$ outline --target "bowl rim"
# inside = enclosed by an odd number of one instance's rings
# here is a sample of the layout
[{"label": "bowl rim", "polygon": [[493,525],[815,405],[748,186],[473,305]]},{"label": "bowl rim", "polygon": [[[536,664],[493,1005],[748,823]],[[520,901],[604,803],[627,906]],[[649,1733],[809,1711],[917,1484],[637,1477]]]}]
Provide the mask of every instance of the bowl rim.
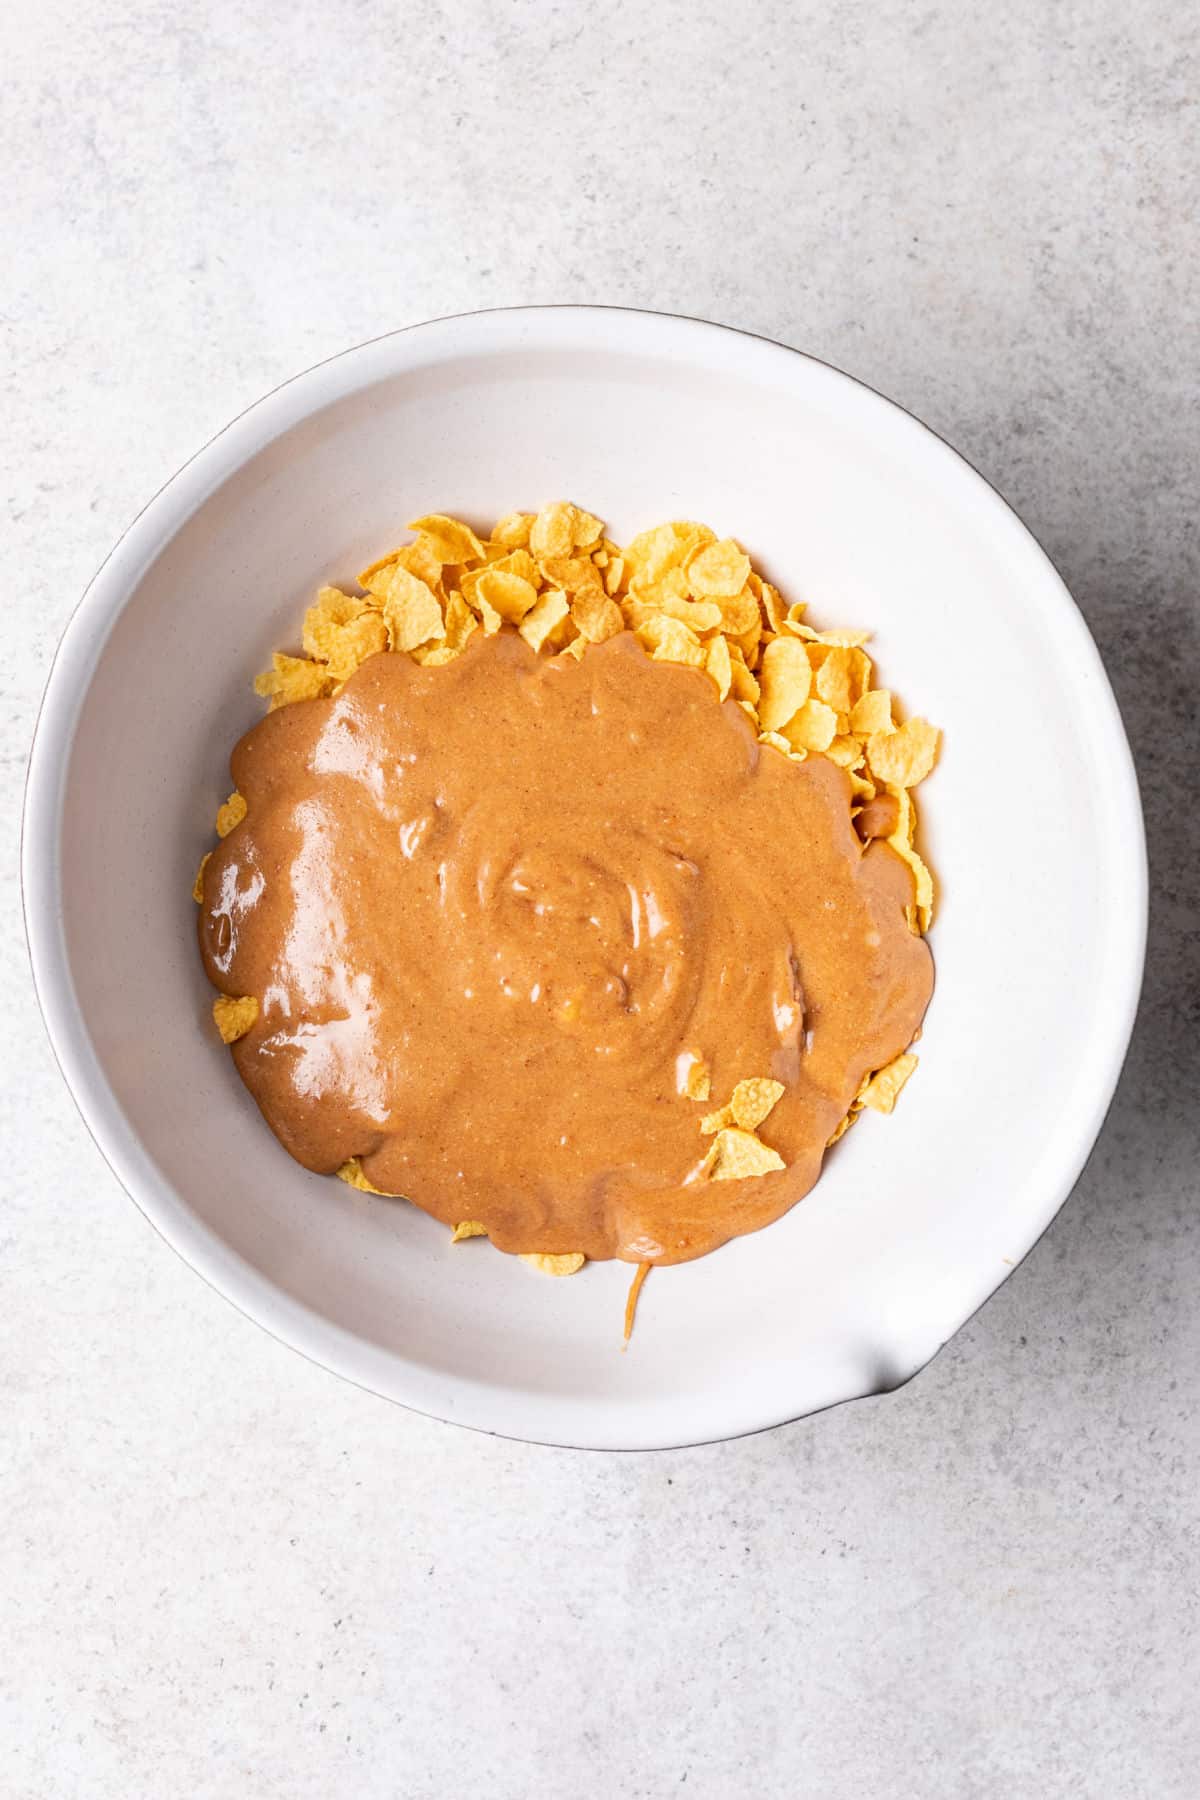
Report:
[{"label": "bowl rim", "polygon": [[[1074,653],[1089,666],[1094,711],[1111,751],[1108,821],[1127,858],[1122,913],[1121,989],[1111,995],[1104,1074],[1076,1122],[1073,1146],[1047,1190],[1028,1240],[998,1279],[972,1287],[973,1296],[954,1331],[961,1330],[1037,1244],[1069,1196],[1103,1126],[1127,1053],[1142,988],[1148,921],[1148,869],[1144,822],[1133,756],[1113,690],[1086,621],[1044,547],[996,486],[925,421],[871,385],[828,361],[767,336],[691,315],[602,304],[563,303],[475,309],[419,321],[349,346],[289,377],[243,409],[206,441],[160,486],[121,533],[83,591],[55,648],[39,707],[27,766],[20,838],[20,890],[33,984],[53,1054],[87,1131],[120,1185],[160,1237],[223,1298],[278,1341],[359,1388],[419,1414],[515,1441],[602,1450],[678,1448],[748,1436],[868,1395],[903,1388],[941,1352],[898,1358],[908,1369],[899,1380],[868,1380],[850,1391],[746,1425],[681,1436],[615,1430],[607,1419],[579,1441],[457,1417],[391,1391],[362,1371],[358,1338],[284,1295],[268,1277],[244,1262],[185,1207],[186,1219],[167,1198],[95,1059],[69,970],[59,889],[61,818],[69,753],[94,668],[112,627],[146,569],[211,492],[281,432],[318,410],[323,386],[330,402],[354,391],[356,383],[335,380],[341,370],[426,333],[433,349],[438,335],[477,320],[497,325],[495,349],[564,313],[598,333],[655,331],[707,341],[714,351],[736,339],[809,364],[867,394],[925,434],[977,484],[977,496],[1000,512],[1039,562],[1058,603],[1061,627],[1074,633]],[[386,372],[380,369],[360,385],[370,385]]]}]

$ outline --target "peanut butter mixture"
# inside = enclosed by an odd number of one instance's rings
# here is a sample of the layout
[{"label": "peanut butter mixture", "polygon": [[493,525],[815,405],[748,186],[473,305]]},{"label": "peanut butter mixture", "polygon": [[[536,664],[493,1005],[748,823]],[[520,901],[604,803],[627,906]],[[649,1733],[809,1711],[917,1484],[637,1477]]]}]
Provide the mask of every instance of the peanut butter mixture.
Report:
[{"label": "peanut butter mixture", "polygon": [[[686,1261],[777,1218],[812,1188],[825,1150],[867,1077],[905,1051],[922,1021],[934,979],[928,947],[909,927],[915,884],[900,854],[854,830],[849,773],[820,754],[797,762],[759,739],[750,718],[702,670],[650,659],[628,630],[575,655],[539,656],[516,633],[476,634],[452,663],[425,668],[404,654],[373,654],[335,695],[280,707],[240,740],[231,766],[247,812],[206,860],[201,879],[201,945],[209,978],[225,995],[258,997],[255,1023],[231,1045],[239,1072],[283,1146],[310,1170],[332,1173],[355,1157],[374,1188],[405,1196],[448,1225],[479,1220],[498,1248],[666,1263]],[[748,1074],[784,1085],[757,1133],[784,1166],[741,1179],[716,1179],[703,1120]],[[859,817],[860,832],[885,835],[896,823],[886,805]]]}]

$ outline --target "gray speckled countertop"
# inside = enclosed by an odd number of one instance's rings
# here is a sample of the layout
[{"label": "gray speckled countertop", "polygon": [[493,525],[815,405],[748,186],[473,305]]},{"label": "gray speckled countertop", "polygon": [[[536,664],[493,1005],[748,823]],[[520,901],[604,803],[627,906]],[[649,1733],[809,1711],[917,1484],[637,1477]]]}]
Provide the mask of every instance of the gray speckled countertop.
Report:
[{"label": "gray speckled countertop", "polygon": [[[907,5],[901,0],[670,3],[248,4],[45,0],[0,14],[5,535],[0,727],[5,825],[2,1055],[0,1701],[6,1791],[22,1797],[557,1800],[562,1795],[964,1800],[1085,1795],[1190,1800],[1200,1783],[1197,1575],[1200,1426],[1197,726],[1197,109],[1200,33],[1174,0]],[[15,857],[23,761],[54,640],[94,567],[143,501],[215,428],[286,375],[345,345],[430,314],[528,300],[604,300],[714,316],[813,350],[895,396],[950,438],[1012,499],[1065,573],[1104,651],[1138,756],[1150,827],[1153,892],[1148,987],[1126,1074],[1096,1152],[1058,1222],[1006,1286],[911,1386],[748,1441],[677,1454],[596,1457],[495,1442],[405,1415],[308,1365],[237,1315],[158,1242],[100,1162],[58,1078],[36,1014],[20,933]]]}]

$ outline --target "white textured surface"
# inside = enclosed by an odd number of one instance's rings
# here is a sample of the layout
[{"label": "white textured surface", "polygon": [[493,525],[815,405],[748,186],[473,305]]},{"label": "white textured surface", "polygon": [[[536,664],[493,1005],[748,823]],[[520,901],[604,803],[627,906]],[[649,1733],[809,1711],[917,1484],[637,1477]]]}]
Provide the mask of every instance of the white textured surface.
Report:
[{"label": "white textured surface", "polygon": [[1147,996],[1122,1090],[1078,1191],[1027,1264],[928,1370],[907,1389],[759,1438],[696,1452],[600,1457],[520,1448],[431,1425],[356,1393],[279,1348],[208,1291],[155,1240],[98,1161],[60,1085],[36,1017],[18,933],[14,854],[5,857],[0,1369],[3,1385],[0,1708],[6,1790],[25,1796],[297,1796],[820,1795],[823,1799],[1194,1794],[1198,1429],[1195,816],[1196,591],[1196,27],[1176,5],[656,5],[269,6],[45,3],[0,16],[3,278],[6,655],[0,680],[7,851],[15,852],[21,770],[41,683],[60,624],[111,541],[155,486],[230,415],[282,377],[349,342],[432,313],[513,301],[601,299],[711,315],[801,344],[879,385],[949,436],[1007,492],[1060,564],[1105,651],[1140,760],[1151,834],[1153,913]]}]

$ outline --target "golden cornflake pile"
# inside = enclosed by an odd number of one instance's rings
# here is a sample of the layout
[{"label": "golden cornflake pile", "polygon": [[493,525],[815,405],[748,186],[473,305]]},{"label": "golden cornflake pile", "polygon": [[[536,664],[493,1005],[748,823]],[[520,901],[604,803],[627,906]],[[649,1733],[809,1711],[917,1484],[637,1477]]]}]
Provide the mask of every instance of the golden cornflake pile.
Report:
[{"label": "golden cornflake pile", "polygon": [[[823,754],[849,772],[855,812],[880,795],[893,797],[887,838],[915,875],[914,929],[927,930],[932,916],[933,880],[914,846],[916,819],[910,791],[931,771],[940,735],[925,719],[897,720],[891,692],[875,687],[865,631],[815,630],[805,623],[803,602],[790,604],[755,571],[740,544],[691,521],[672,521],[641,533],[624,549],[605,537],[602,520],[567,502],[554,502],[538,513],[509,513],[485,539],[454,518],[433,513],[410,522],[416,538],[361,570],[358,594],[323,585],[304,618],[303,658],[279,652],[255,684],[272,708],[336,692],[366,658],[388,648],[432,667],[454,660],[477,629],[488,635],[511,627],[537,652],[578,655],[628,628],[652,658],[706,670],[722,697],[737,700],[753,721],[763,742],[794,759]],[[242,800],[235,794],[225,806],[220,831],[231,829],[229,808]]]},{"label": "golden cornflake pile", "polygon": [[[848,772],[853,817],[872,809],[860,828],[888,842],[913,871],[915,893],[908,920],[913,931],[927,931],[933,910],[933,878],[914,845],[917,820],[911,791],[934,768],[941,734],[923,718],[898,719],[892,693],[875,685],[867,631],[815,630],[805,622],[805,603],[790,603],[756,571],[742,545],[692,521],[670,521],[638,534],[624,549],[606,537],[602,520],[561,500],[534,512],[510,512],[484,537],[451,516],[427,514],[409,523],[414,538],[360,571],[357,594],[322,585],[303,620],[303,656],[277,652],[254,686],[272,708],[336,693],[365,659],[384,650],[407,654],[424,666],[440,666],[460,655],[473,635],[515,630],[538,654],[582,656],[589,646],[629,629],[652,659],[700,669],[751,719],[761,742],[794,760],[823,755]],[[785,1166],[756,1133],[783,1090],[778,1082],[758,1078],[739,1082],[726,1106],[702,1120],[702,1130],[713,1137],[703,1168],[712,1179],[739,1179]],[[889,1112],[917,1060],[907,1052],[865,1081],[834,1141],[866,1106]],[[256,1000],[219,999],[214,1010],[222,1036],[230,1043],[254,1024]],[[583,1256],[534,1254],[523,1259],[551,1274],[568,1274],[583,1264]],[[245,817],[246,801],[235,791],[217,813],[217,832],[223,837]],[[684,1089],[689,1099],[708,1100],[709,1070],[695,1057]],[[355,1187],[375,1193],[355,1158],[338,1172]],[[463,1221],[454,1240],[487,1233],[478,1221]],[[203,863],[194,892],[203,901]]]}]

